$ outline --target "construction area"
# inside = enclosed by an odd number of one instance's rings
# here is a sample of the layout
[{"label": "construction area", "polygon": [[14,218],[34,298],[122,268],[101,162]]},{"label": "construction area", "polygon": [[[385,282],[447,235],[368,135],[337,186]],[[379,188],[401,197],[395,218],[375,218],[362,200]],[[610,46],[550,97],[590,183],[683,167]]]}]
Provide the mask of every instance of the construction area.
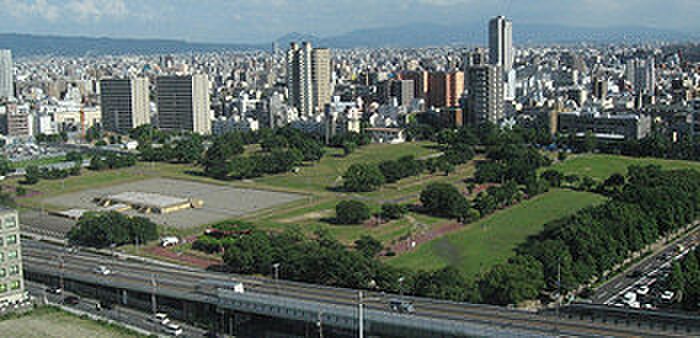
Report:
[{"label": "construction area", "polygon": [[156,178],[96,189],[86,190],[47,198],[42,201],[56,209],[54,215],[75,219],[85,211],[117,211],[128,215],[146,217],[159,224],[180,228],[186,228],[213,223],[243,216],[250,213],[290,203],[306,197],[302,195],[258,190],[237,188],[230,186],[218,185],[181,180]]}]

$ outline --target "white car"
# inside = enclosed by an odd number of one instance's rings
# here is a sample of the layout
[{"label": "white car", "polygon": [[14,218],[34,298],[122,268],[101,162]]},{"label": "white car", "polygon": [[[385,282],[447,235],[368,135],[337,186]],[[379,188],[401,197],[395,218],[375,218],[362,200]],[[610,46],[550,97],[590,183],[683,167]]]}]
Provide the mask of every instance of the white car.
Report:
[{"label": "white car", "polygon": [[650,288],[649,287],[645,285],[646,286],[642,286],[635,292],[638,294],[644,296],[648,294],[650,290]]},{"label": "white car", "polygon": [[113,272],[110,269],[104,266],[99,266],[95,268],[94,271],[96,274],[105,275],[109,275]]},{"label": "white car", "polygon": [[165,237],[161,239],[161,246],[164,247],[168,247],[178,245],[180,241],[179,240],[178,238],[173,236],[168,236],[170,237]]},{"label": "white car", "polygon": [[148,319],[152,322],[159,323],[163,325],[166,325],[170,323],[170,319],[168,318],[167,314],[163,313],[157,313],[153,316]]},{"label": "white car", "polygon": [[179,325],[175,324],[167,324],[169,325],[165,325],[164,330],[167,334],[174,336],[178,336],[182,335],[183,331],[183,330]]},{"label": "white car", "polygon": [[661,294],[661,299],[665,301],[671,301],[675,295],[675,293],[671,291],[664,291],[662,295]]}]

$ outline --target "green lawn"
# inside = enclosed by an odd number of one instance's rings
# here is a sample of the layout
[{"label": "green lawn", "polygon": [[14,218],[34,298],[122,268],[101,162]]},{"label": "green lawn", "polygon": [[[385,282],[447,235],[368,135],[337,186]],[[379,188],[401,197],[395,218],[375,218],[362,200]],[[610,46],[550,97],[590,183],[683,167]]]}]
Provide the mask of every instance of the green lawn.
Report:
[{"label": "green lawn", "polygon": [[64,337],[81,338],[106,337],[115,338],[130,338],[145,337],[124,328],[113,325],[82,318],[76,316],[52,307],[42,307],[23,315],[6,317],[0,320],[0,336],[5,337],[28,338],[40,338],[51,337],[60,338]]},{"label": "green lawn", "polygon": [[347,157],[341,157],[342,150],[329,148],[326,156],[318,163],[302,167],[299,173],[288,173],[264,177],[255,180],[256,183],[268,186],[314,192],[325,192],[328,188],[340,185],[340,178],[349,166],[356,163],[378,163],[386,160],[397,159],[403,156],[410,155],[421,157],[438,151],[430,148],[430,143],[405,143],[397,145],[375,144],[362,147]]},{"label": "green lawn", "polygon": [[649,158],[635,158],[613,155],[591,154],[581,155],[573,156],[566,161],[555,164],[552,168],[558,170],[567,175],[574,174],[581,176],[589,176],[598,180],[604,180],[614,173],[626,174],[628,166],[635,165],[659,165],[665,169],[695,169],[700,170],[700,162],[696,162],[673,160],[668,160]]},{"label": "green lawn", "polygon": [[419,270],[430,270],[437,269],[450,265],[457,267],[469,275],[477,275],[481,269],[485,270],[496,264],[504,262],[514,254],[514,249],[529,237],[542,231],[545,224],[552,221],[573,213],[585,207],[601,203],[606,199],[596,194],[566,190],[555,190],[497,213],[470,225],[457,232],[421,245],[416,251],[393,258],[388,261],[391,265]]}]

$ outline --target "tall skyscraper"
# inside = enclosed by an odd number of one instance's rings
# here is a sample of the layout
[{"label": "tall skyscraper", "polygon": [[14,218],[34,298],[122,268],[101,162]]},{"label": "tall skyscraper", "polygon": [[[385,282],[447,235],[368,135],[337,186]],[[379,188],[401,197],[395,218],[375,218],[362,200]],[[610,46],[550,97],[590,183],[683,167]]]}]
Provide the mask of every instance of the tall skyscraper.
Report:
[{"label": "tall skyscraper", "polygon": [[105,130],[121,133],[125,133],[132,129],[142,125],[150,123],[149,78],[134,78],[132,79],[105,79],[100,81],[101,104],[102,114],[102,123]]},{"label": "tall skyscraper", "polygon": [[493,65],[501,66],[503,72],[507,73],[511,71],[513,67],[514,59],[512,29],[512,22],[501,15],[492,19],[489,24],[489,62]]},{"label": "tall skyscraper", "polygon": [[490,122],[496,124],[503,118],[504,112],[504,90],[503,73],[500,66],[485,63],[485,52],[477,48],[474,52],[467,54],[465,62],[465,73],[466,105],[465,109],[467,124],[474,126],[486,122]]},{"label": "tall skyscraper", "polygon": [[429,79],[428,102],[427,101],[428,106],[437,107],[455,107],[459,105],[459,100],[464,91],[464,73],[460,71],[454,71],[450,72],[440,72],[430,73]]},{"label": "tall skyscraper", "polygon": [[333,95],[331,85],[331,53],[329,49],[323,48],[317,48],[312,50],[312,78],[313,100],[313,106],[317,111],[321,112],[325,111],[326,104],[330,103],[332,95]]},{"label": "tall skyscraper", "polygon": [[196,75],[178,76],[168,76],[158,77],[156,81],[158,116],[158,127],[163,130],[186,131],[190,131],[201,134],[211,134],[210,98],[209,95],[209,81],[207,75],[201,74]]},{"label": "tall skyscraper", "polygon": [[12,55],[10,50],[0,50],[0,99],[14,97],[14,89],[13,68]]},{"label": "tall skyscraper", "polygon": [[639,93],[639,94],[654,95],[656,80],[655,61],[653,57],[644,60],[642,59],[635,59],[629,60],[626,64],[626,74],[627,78],[633,85],[635,92]]},{"label": "tall skyscraper", "polygon": [[330,59],[331,57],[330,50],[326,49],[313,49],[310,43],[304,42],[300,47],[297,43],[292,43],[287,53],[287,84],[289,92],[289,98],[290,104],[296,108],[302,115],[311,115],[315,112],[322,112],[332,96]]}]

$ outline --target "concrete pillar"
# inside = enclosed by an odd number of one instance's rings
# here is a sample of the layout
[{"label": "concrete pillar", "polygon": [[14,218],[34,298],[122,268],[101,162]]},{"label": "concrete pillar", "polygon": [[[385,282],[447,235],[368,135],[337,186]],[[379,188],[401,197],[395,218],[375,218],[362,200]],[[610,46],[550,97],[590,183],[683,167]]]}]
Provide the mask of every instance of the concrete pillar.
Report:
[{"label": "concrete pillar", "polygon": [[122,292],[122,305],[127,305],[128,303],[128,294],[126,289],[123,289]]}]

